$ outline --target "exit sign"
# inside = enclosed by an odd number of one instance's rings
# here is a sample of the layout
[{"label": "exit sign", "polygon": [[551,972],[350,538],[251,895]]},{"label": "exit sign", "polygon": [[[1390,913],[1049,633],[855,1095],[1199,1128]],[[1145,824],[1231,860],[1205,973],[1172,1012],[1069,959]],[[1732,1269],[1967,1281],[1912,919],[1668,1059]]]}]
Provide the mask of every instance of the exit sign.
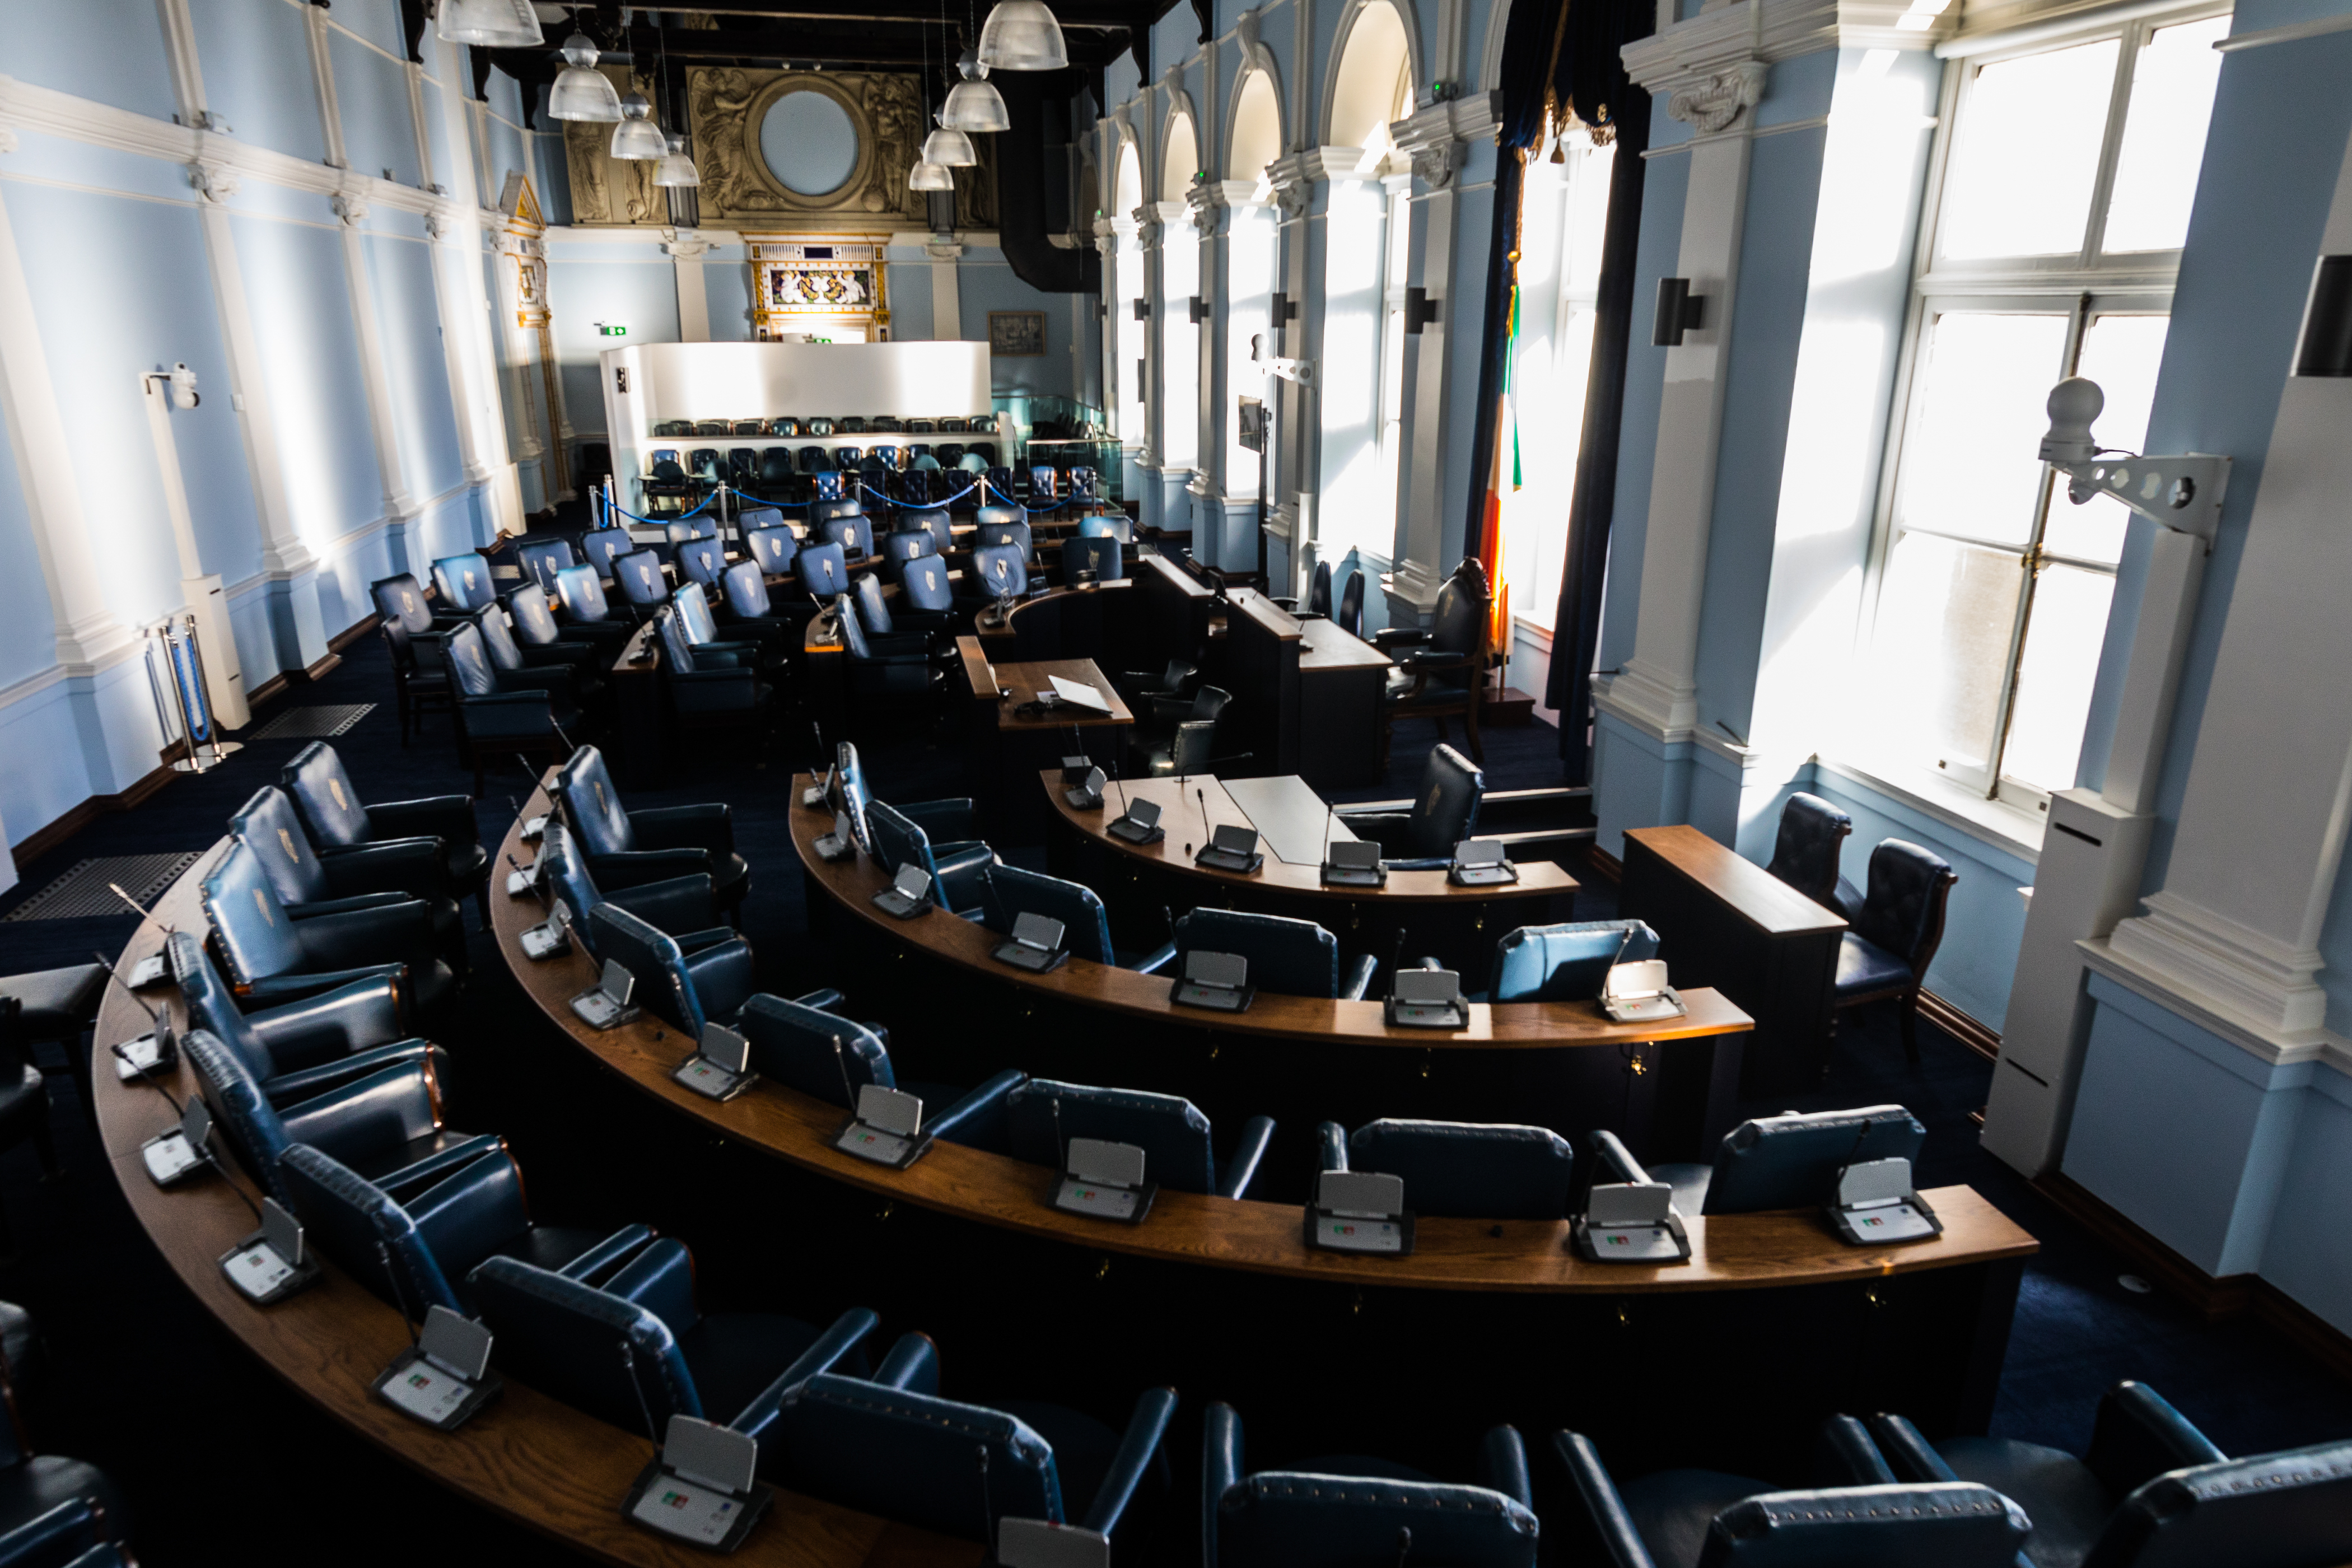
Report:
[{"label": "exit sign", "polygon": [[627,328],[622,325],[610,325],[599,323],[598,330],[601,335],[608,337],[621,337],[626,335]]}]

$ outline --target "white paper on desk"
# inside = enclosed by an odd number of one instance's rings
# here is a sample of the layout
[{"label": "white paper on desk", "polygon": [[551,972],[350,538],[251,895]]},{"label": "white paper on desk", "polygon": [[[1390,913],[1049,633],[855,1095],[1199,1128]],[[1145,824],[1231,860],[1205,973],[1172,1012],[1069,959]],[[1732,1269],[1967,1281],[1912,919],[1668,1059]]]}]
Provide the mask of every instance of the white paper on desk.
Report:
[{"label": "white paper on desk", "polygon": [[1066,679],[1060,677],[1049,677],[1053,689],[1064,701],[1107,713],[1110,712],[1110,704],[1097,689],[1089,685]]}]

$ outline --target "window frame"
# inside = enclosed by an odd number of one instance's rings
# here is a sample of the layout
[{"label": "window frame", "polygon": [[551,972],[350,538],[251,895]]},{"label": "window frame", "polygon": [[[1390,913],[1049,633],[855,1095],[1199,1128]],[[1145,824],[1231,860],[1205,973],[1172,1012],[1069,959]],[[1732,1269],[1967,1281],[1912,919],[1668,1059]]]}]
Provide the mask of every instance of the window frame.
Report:
[{"label": "window frame", "polygon": [[[2235,0],[2185,0],[2162,11],[2119,20],[2086,18],[2082,27],[2008,48],[1995,47],[1948,60],[1940,90],[1936,143],[1931,151],[1873,527],[1855,645],[1856,657],[1867,659],[1874,646],[1889,561],[1903,534],[1916,531],[1981,548],[2018,551],[2022,569],[1996,710],[1991,755],[1983,770],[1948,768],[1930,756],[1876,752],[1880,762],[1951,783],[1979,798],[2046,814],[2050,791],[2004,773],[2019,678],[2040,574],[2049,565],[2063,565],[2116,576],[2119,563],[2061,554],[2043,547],[2053,505],[2061,503],[2053,468],[2045,464],[2022,545],[1931,528],[1911,528],[1901,521],[1906,460],[1924,412],[1925,352],[1936,317],[1952,311],[2063,315],[2066,318],[2062,363],[2053,368],[2052,382],[2075,373],[2089,324],[2105,315],[2170,315],[2181,250],[2102,251],[2137,66],[2148,37],[2161,29],[2232,14]],[[1943,256],[1945,212],[1956,146],[1965,133],[1969,98],[1982,67],[2098,42],[2111,37],[2120,40],[2082,246],[2074,253],[1956,260]]]}]

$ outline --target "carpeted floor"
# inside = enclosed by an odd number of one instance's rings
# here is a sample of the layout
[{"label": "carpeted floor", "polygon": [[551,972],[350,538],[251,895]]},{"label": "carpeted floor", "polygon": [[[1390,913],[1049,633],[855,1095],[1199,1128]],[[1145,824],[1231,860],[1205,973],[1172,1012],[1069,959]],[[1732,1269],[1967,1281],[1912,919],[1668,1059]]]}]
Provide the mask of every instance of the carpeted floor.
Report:
[{"label": "carpeted floor", "polygon": [[[568,1553],[464,1502],[382,1456],[263,1373],[181,1291],[131,1217],[63,1073],[50,1083],[65,1180],[43,1184],[28,1147],[0,1153],[0,1193],[18,1246],[0,1266],[0,1295],[32,1309],[48,1346],[23,1410],[41,1449],[91,1459],[115,1475],[134,1502],[139,1554],[159,1566],[216,1562],[228,1531],[243,1562],[411,1565],[423,1554],[451,1565],[571,1561]],[[2251,1322],[2204,1325],[2167,1296],[2129,1294],[2116,1281],[2123,1266],[1977,1147],[1968,1112],[1983,1103],[1990,1066],[1931,1026],[1923,1029],[1923,1064],[1905,1063],[1889,1009],[1871,1009],[1843,1026],[1830,1079],[1799,1109],[1900,1100],[1931,1127],[1922,1184],[1970,1181],[2044,1243],[2027,1272],[1994,1426],[1998,1434],[2082,1450],[2099,1391],[2125,1375],[2150,1381],[2231,1452],[2258,1451],[2352,1435],[2352,1388]],[[564,1114],[578,1063],[557,1048],[478,932],[452,1123],[508,1133],[530,1174],[534,1214],[547,1222],[610,1220],[629,1206],[595,1141]],[[829,980],[789,866],[784,779],[807,755],[780,753],[765,763],[736,755],[706,766],[697,780],[628,792],[633,805],[722,798],[733,805],[739,846],[759,871],[743,917],[768,988],[789,994]],[[257,740],[212,775],[177,780],[136,812],[104,817],[30,865],[0,903],[2,916],[86,858],[203,849],[218,837],[226,816],[307,742]],[[408,750],[399,747],[381,646],[368,640],[322,681],[268,705],[261,722],[299,703],[382,703],[336,744],[365,793],[386,799],[468,789],[441,718]],[[125,916],[0,923],[0,973],[118,953],[136,921]],[[961,788],[961,761],[951,742],[936,730],[865,744],[878,794],[919,799]],[[1486,731],[1489,787],[1523,788],[1559,783],[1553,732],[1539,726]],[[516,762],[494,774],[478,813],[486,839],[502,835],[529,776]],[[1406,795],[1433,734],[1400,730],[1391,779],[1354,799]],[[1614,900],[1609,884],[1586,877],[1578,918],[1606,918]],[[1009,858],[1036,863],[1034,847],[1003,846]]]}]

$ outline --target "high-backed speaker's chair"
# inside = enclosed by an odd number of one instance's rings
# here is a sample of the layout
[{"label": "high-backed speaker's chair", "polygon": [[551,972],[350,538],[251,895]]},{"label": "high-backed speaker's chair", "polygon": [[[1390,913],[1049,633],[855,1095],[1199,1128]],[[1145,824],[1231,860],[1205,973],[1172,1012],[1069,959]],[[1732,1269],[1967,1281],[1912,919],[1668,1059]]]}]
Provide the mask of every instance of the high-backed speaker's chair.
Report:
[{"label": "high-backed speaker's chair", "polygon": [[446,1059],[439,1047],[409,1034],[398,985],[391,975],[373,975],[279,1007],[244,1012],[194,932],[181,931],[167,938],[166,957],[187,1009],[189,1028],[205,1030],[222,1048],[236,1055],[272,1104],[291,1105],[383,1071],[415,1062]]},{"label": "high-backed speaker's chair", "polygon": [[1919,994],[1942,938],[1948,898],[1958,876],[1947,860],[1918,846],[1890,838],[1880,843],[1871,853],[1868,892],[1849,930],[1842,935],[1834,987],[1834,1006],[1839,1011],[1874,1000],[1893,998],[1898,1003],[1901,1035],[1907,1058],[1917,1062],[1916,1021]]},{"label": "high-backed speaker's chair", "polygon": [[1458,714],[1464,718],[1471,757],[1484,763],[1478,717],[1486,673],[1491,596],[1483,566],[1475,557],[1466,557],[1440,591],[1429,628],[1391,627],[1374,636],[1373,644],[1395,661],[1383,692],[1382,764],[1385,768],[1394,723],[1401,718],[1429,718],[1436,722],[1441,742],[1446,739],[1445,718]]},{"label": "high-backed speaker's chair", "polygon": [[278,900],[253,848],[235,839],[200,881],[203,906],[215,945],[239,998],[261,1007],[299,1000],[363,980],[390,979],[399,983],[419,1017],[432,1017],[457,989],[453,973],[435,957],[431,911],[415,900],[297,921]]},{"label": "high-backed speaker's chair", "polygon": [[[601,583],[609,584],[613,577],[613,562],[621,555],[633,552],[636,547],[635,540],[625,527],[613,526],[587,532],[582,539],[580,551],[583,563],[590,567]],[[551,589],[551,595],[555,595],[557,591]]]},{"label": "high-backed speaker's chair", "polygon": [[1270,602],[1301,618],[1329,618],[1332,607],[1332,574],[1328,562],[1318,562],[1311,574],[1308,591],[1303,601],[1294,597],[1276,597]]},{"label": "high-backed speaker's chair", "polygon": [[667,599],[670,588],[659,556],[652,549],[641,549],[615,558],[614,582],[617,596],[631,616],[639,623],[650,620]]},{"label": "high-backed speaker's chair", "polygon": [[1708,1470],[1672,1470],[1643,1477],[1620,1489],[1589,1438],[1569,1430],[1554,1434],[1551,1451],[1567,1474],[1563,1508],[1554,1512],[1554,1528],[1582,1547],[1585,1560],[1624,1568],[1850,1568],[1889,1563],[1907,1568],[2015,1568],[2034,1523],[2014,1501],[1988,1487],[1959,1484],[1899,1485],[1856,1421],[1841,1415],[1829,1422],[1811,1460],[1817,1481],[1811,1489],[1781,1490],[1762,1480]]},{"label": "high-backed speaker's chair", "polygon": [[1097,583],[1118,582],[1125,576],[1120,541],[1108,535],[1081,536],[1064,541],[1060,552],[1060,574],[1064,585],[1074,584],[1088,573]]},{"label": "high-backed speaker's chair", "polygon": [[451,889],[439,840],[423,837],[364,845],[335,858],[331,867],[312,847],[291,799],[279,788],[265,785],[229,818],[230,832],[252,847],[279,899],[297,920],[393,904],[412,898],[425,901],[431,912],[436,947],[461,973],[466,963],[462,911]]},{"label": "high-backed speaker's chair", "polygon": [[790,1000],[770,994],[755,994],[744,1004],[736,1026],[750,1043],[751,1067],[764,1079],[846,1111],[854,1110],[856,1091],[869,1084],[907,1090],[924,1100],[922,1131],[941,1141],[1001,1152],[1004,1149],[1004,1100],[1026,1078],[1017,1070],[1003,1069],[971,1090],[937,1083],[902,1079],[895,1072],[883,1030],[850,1020],[829,1009],[840,997],[835,991]]},{"label": "high-backed speaker's chair", "polygon": [[547,593],[534,582],[516,590],[506,601],[510,638],[527,666],[571,665],[580,671],[574,693],[584,701],[595,699],[604,686],[595,672],[600,649],[594,641],[586,637],[566,638]]},{"label": "high-backed speaker's chair", "polygon": [[1774,852],[1766,870],[1815,902],[1835,908],[1841,847],[1852,830],[1852,816],[1818,796],[1798,791],[1784,804],[1778,827]]},{"label": "high-backed speaker's chair", "polygon": [[1423,869],[1449,864],[1456,844],[1475,837],[1476,821],[1486,785],[1482,770],[1449,745],[1441,743],[1429,752],[1410,810],[1402,813],[1340,810],[1339,820],[1360,837],[1376,840],[1391,865],[1420,863]]},{"label": "high-backed speaker's chair", "polygon": [[1321,1122],[1318,1132],[1322,1171],[1370,1171],[1402,1178],[1407,1205],[1416,1215],[1496,1219],[1560,1220],[1572,1204],[1574,1162],[1570,1144],[1551,1130],[1535,1126],[1384,1119],[1360,1127],[1350,1136],[1338,1122]]},{"label": "high-backed speaker's chair", "polygon": [[863,1371],[859,1345],[878,1321],[868,1309],[851,1309],[823,1331],[797,1319],[772,1313],[704,1314],[696,1297],[692,1257],[682,1241],[658,1237],[584,1279],[559,1273],[515,1258],[494,1257],[478,1265],[468,1277],[484,1321],[495,1332],[501,1368],[531,1387],[615,1426],[659,1440],[674,1414],[713,1420],[759,1440],[761,1471],[775,1477],[773,1430],[779,1405],[807,1380],[843,1365]]},{"label": "high-backed speaker's chair", "polygon": [[624,910],[675,940],[683,952],[690,954],[737,939],[717,909],[710,877],[699,872],[605,893],[598,889],[590,872],[586,858],[562,821],[551,821],[543,831],[537,862],[541,891],[551,901],[560,899],[573,915],[572,932],[593,959],[603,962],[590,912],[606,903]]},{"label": "high-backed speaker's chair", "polygon": [[1661,945],[1656,932],[1638,919],[1518,927],[1498,940],[1485,999],[1492,1003],[1520,1002],[1591,1001],[1599,995],[1609,969],[1615,963],[1645,961],[1658,956]]},{"label": "high-backed speaker's chair", "polygon": [[782,668],[799,650],[810,615],[795,595],[794,602],[780,607],[772,598],[761,567],[754,561],[745,561],[730,567],[719,582],[725,629],[738,639],[757,645],[760,663],[770,668]]},{"label": "high-backed speaker's chair", "polygon": [[889,873],[911,864],[931,875],[933,899],[945,909],[975,915],[984,907],[987,872],[996,858],[985,841],[971,840],[934,845],[921,825],[886,803],[874,801],[866,808],[874,857]]},{"label": "high-backed speaker's chair", "polygon": [[[996,1520],[1019,1517],[1078,1524],[1123,1542],[1122,1521],[1148,1475],[1166,1475],[1158,1456],[1178,1400],[1172,1389],[1152,1389],[1140,1397],[1123,1434],[1077,1411],[1042,1403],[1006,1400],[986,1407],[940,1398],[939,1352],[928,1335],[903,1335],[869,1378],[825,1373],[788,1387],[761,1441],[761,1461],[779,1484],[849,1508],[966,1541],[990,1542]],[[1114,1545],[1122,1557],[1133,1545]]]},{"label": "high-backed speaker's chair", "polygon": [[1340,591],[1334,620],[1339,628],[1351,637],[1361,639],[1363,636],[1363,616],[1365,597],[1365,580],[1363,572],[1352,570],[1348,574]]},{"label": "high-backed speaker's chair", "polygon": [[606,902],[593,909],[588,915],[593,949],[602,962],[618,962],[635,976],[640,994],[653,1012],[697,1040],[709,1022],[730,1023],[756,989],[756,964],[750,944],[738,935],[702,945],[688,953],[676,939],[625,909]]},{"label": "high-backed speaker's chair", "polygon": [[2021,1558],[2034,1568],[2290,1568],[2352,1562],[2352,1442],[2341,1441],[2232,1459],[2146,1384],[2125,1380],[2100,1400],[2088,1453],[2083,1459],[2040,1445],[1988,1436],[1950,1436],[1931,1444],[1902,1415],[1874,1415],[1866,1425],[1897,1478],[1911,1483],[1972,1483],[1998,1490],[2021,1506],[2034,1524]]},{"label": "high-backed speaker's chair", "polygon": [[1651,1166],[1652,1176],[1675,1186],[1675,1207],[1684,1215],[1738,1214],[1785,1208],[1819,1208],[1833,1201],[1840,1169],[1850,1163],[1897,1157],[1916,1161],[1925,1139],[1925,1128],[1904,1106],[1888,1104],[1842,1110],[1784,1114],[1744,1121],[1722,1138],[1711,1165],[1674,1163]]},{"label": "high-backed speaker's chair", "polygon": [[1343,969],[1337,937],[1315,922],[1286,917],[1200,907],[1175,921],[1173,931],[1177,968],[1181,973],[1186,957],[1195,950],[1239,954],[1248,961],[1248,983],[1259,990],[1278,994],[1352,1000],[1362,999],[1378,964],[1371,954],[1359,955]]},{"label": "high-backed speaker's chair", "polygon": [[781,578],[790,574],[800,547],[799,537],[788,525],[779,522],[744,529],[742,537],[746,556],[765,578]]},{"label": "high-backed speaker's chair", "polygon": [[[477,627],[460,627],[448,641],[448,661],[454,688],[461,759],[472,769],[477,795],[483,790],[489,763],[518,753],[553,762],[569,753],[572,743],[566,731],[583,727],[581,711],[571,699],[533,681],[509,681],[492,661]],[[567,670],[521,670],[519,677],[570,677]]]},{"label": "high-backed speaker's chair", "polygon": [[488,926],[486,890],[489,864],[469,796],[452,795],[390,802],[362,803],[336,751],[325,742],[313,742],[279,772],[278,784],[292,799],[314,849],[326,860],[371,842],[415,837],[439,837],[451,887],[460,897],[471,890],[479,903],[483,926]]},{"label": "high-backed speaker's chair", "polygon": [[799,551],[793,563],[801,586],[814,604],[828,605],[850,590],[850,576],[845,557],[839,543],[829,542],[807,545]]},{"label": "high-backed speaker's chair", "polygon": [[1524,1445],[1516,1428],[1502,1425],[1485,1433],[1475,1484],[1445,1483],[1424,1472],[1375,1458],[1346,1453],[1310,1458],[1286,1469],[1247,1472],[1242,1418],[1230,1405],[1211,1404],[1204,1415],[1202,1521],[1205,1568],[1364,1568],[1421,1559],[1454,1568],[1535,1568],[1538,1531]]},{"label": "high-backed speaker's chair", "polygon": [[556,574],[561,570],[579,563],[570,540],[558,538],[525,541],[518,545],[516,551],[517,563],[526,580],[547,593],[552,593]]},{"label": "high-backed speaker's chair", "polygon": [[446,609],[468,615],[497,603],[498,597],[489,563],[478,554],[471,553],[436,559],[430,565],[438,596]]},{"label": "high-backed speaker's chair", "polygon": [[1131,1144],[1146,1151],[1146,1178],[1169,1190],[1238,1199],[1244,1197],[1274,1134],[1275,1122],[1265,1115],[1248,1118],[1231,1152],[1221,1161],[1213,1152],[1210,1120],[1187,1100],[1174,1095],[1032,1079],[1012,1091],[1006,1102],[1008,1152],[1014,1159],[1059,1170],[1069,1138],[1085,1137]]},{"label": "high-backed speaker's chair", "polygon": [[425,1185],[503,1146],[499,1138],[452,1131],[443,1123],[434,1060],[425,1057],[388,1067],[293,1102],[274,1101],[237,1053],[206,1031],[195,1030],[183,1042],[205,1097],[236,1159],[253,1179],[291,1210],[292,1197],[280,1172],[280,1159],[294,1143],[310,1143],[369,1179],[394,1185]]},{"label": "high-backed speaker's chair", "polygon": [[751,882],[749,866],[735,850],[730,807],[723,803],[625,810],[596,747],[582,746],[557,773],[552,793],[597,882],[610,889],[630,888],[698,872],[711,877],[717,906],[733,919]]},{"label": "high-backed speaker's chair", "polygon": [[606,1235],[592,1229],[540,1226],[530,1219],[520,1168],[498,1139],[485,1151],[455,1166],[372,1179],[320,1148],[299,1142],[284,1152],[278,1166],[295,1214],[322,1253],[362,1284],[413,1318],[422,1318],[434,1305],[471,1317],[478,1308],[468,1276],[488,1258],[506,1258],[575,1278],[602,1276],[650,1242],[651,1231],[635,1224]]},{"label": "high-backed speaker's chair", "polygon": [[633,619],[614,611],[593,567],[584,565],[565,570],[558,574],[557,597],[565,633],[591,642],[606,660],[614,659],[636,629]]}]

